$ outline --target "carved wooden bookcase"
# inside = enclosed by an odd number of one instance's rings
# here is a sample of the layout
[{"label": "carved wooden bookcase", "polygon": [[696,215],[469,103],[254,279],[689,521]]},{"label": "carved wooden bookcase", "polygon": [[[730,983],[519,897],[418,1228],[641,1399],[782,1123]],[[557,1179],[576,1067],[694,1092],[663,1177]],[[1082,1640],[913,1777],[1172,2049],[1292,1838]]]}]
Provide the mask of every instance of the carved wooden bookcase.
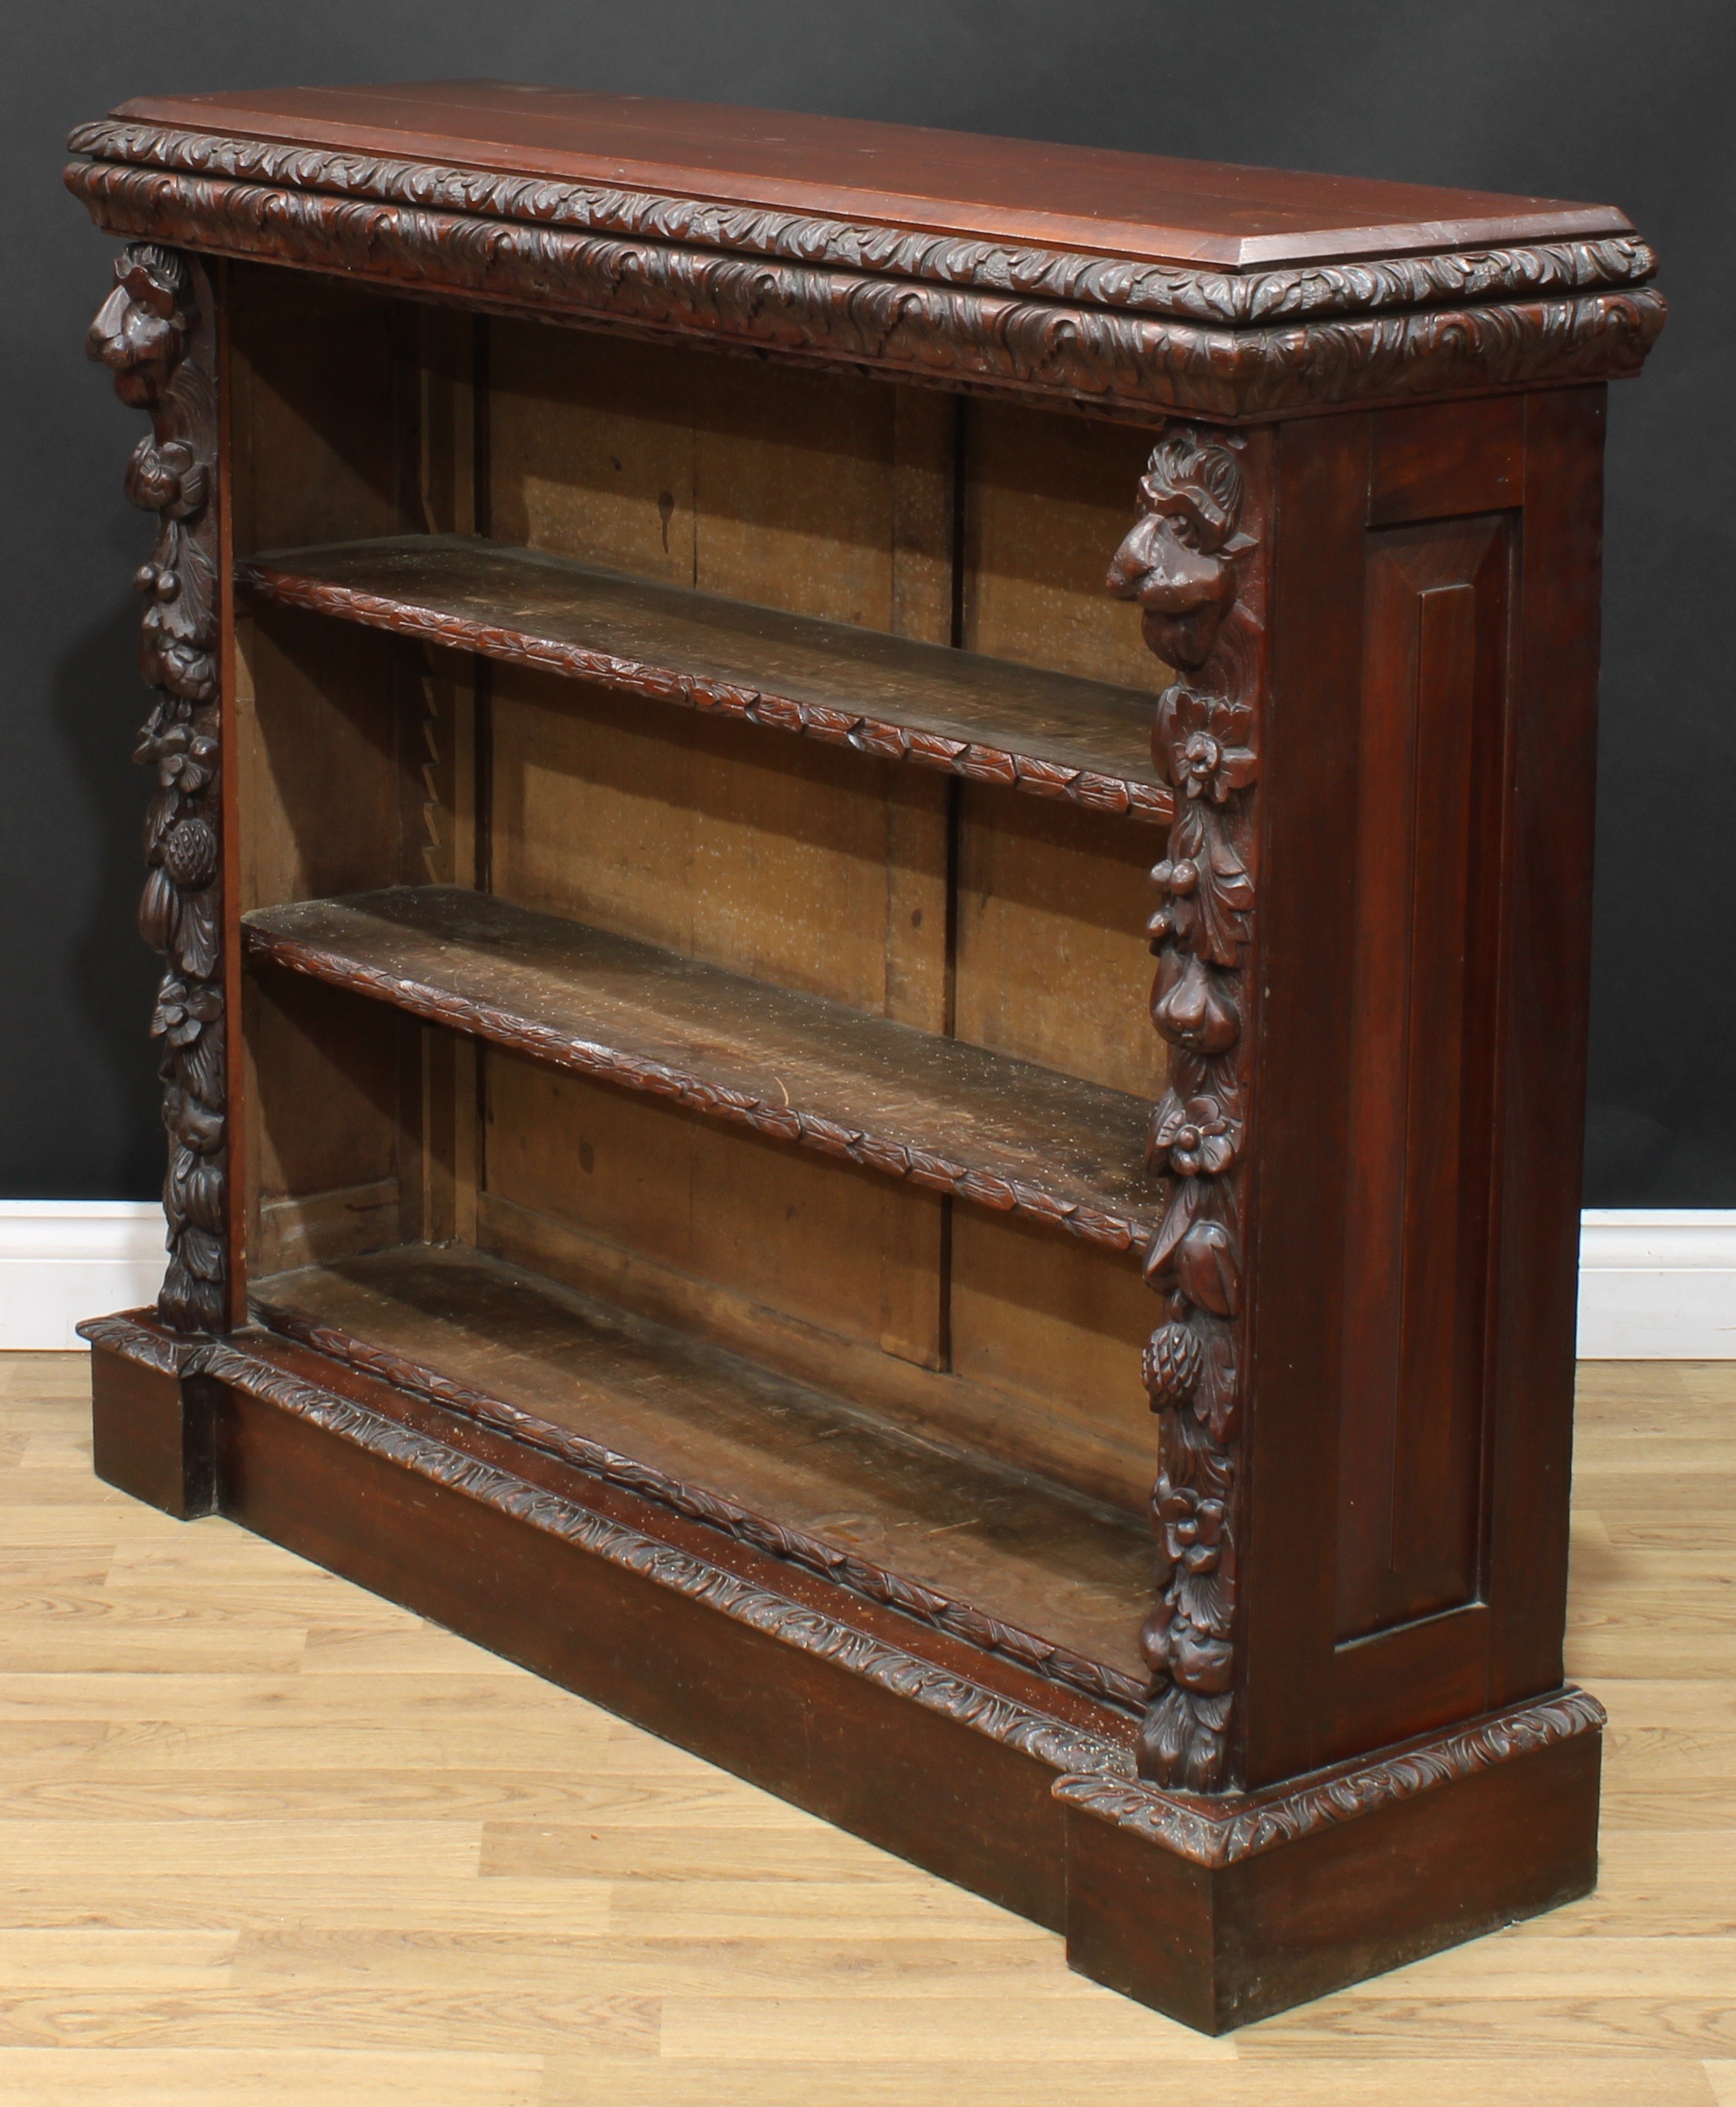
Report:
[{"label": "carved wooden bookcase", "polygon": [[1587,1891],[1595,1878],[1600,1712],[1562,1674],[1605,380],[1637,371],[1663,318],[1650,252],[1617,211],[587,95],[448,84],[137,102],[74,133],[69,185],[123,245],[89,347],[150,422],[126,474],[158,535],[142,569],[148,941],[158,948],[170,1264],[158,1307],[91,1322],[98,1470],[174,1515],[219,1511],[1051,1927],[1088,1974],[1213,2032]]}]

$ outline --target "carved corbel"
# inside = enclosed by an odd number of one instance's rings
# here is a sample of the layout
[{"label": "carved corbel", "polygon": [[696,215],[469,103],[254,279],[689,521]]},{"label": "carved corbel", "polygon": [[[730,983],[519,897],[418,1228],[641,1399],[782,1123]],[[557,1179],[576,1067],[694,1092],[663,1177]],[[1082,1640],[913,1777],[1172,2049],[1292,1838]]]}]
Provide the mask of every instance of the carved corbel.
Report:
[{"label": "carved corbel", "polygon": [[156,543],[133,582],[146,603],[141,630],[141,672],[156,696],[133,756],[156,773],[144,839],[148,873],[139,915],[141,934],[167,960],[150,1029],[159,1041],[169,1160],[164,1191],[169,1261],[157,1306],[168,1325],[186,1332],[222,1329],[227,1315],[225,1027],[222,967],[216,392],[209,290],[195,260],[172,249],[143,243],[128,245],[115,263],[115,285],[87,333],[89,356],[110,368],[120,400],[150,413],[152,429],[136,447],[125,474],[128,500],[157,516]]},{"label": "carved corbel", "polygon": [[1158,1545],[1155,1605],[1141,1633],[1151,1680],[1141,1747],[1142,1774],[1167,1786],[1211,1792],[1229,1786],[1236,1641],[1240,1391],[1245,1261],[1250,950],[1256,903],[1254,822],[1264,636],[1263,552],[1239,442],[1219,443],[1178,426],[1155,447],[1140,487],[1141,514],[1113,559],[1109,590],[1140,605],[1146,644],[1181,676],[1160,699],[1153,730],[1154,756],[1176,795],[1166,853],[1151,874],[1162,897],[1146,932],[1158,962],[1151,1005],[1154,1026],[1170,1046],[1170,1087],[1152,1115],[1146,1160],[1164,1188],[1164,1213],[1144,1263],[1164,1308],[1144,1354],[1145,1386],[1159,1421],[1160,1470],[1151,1505]]}]

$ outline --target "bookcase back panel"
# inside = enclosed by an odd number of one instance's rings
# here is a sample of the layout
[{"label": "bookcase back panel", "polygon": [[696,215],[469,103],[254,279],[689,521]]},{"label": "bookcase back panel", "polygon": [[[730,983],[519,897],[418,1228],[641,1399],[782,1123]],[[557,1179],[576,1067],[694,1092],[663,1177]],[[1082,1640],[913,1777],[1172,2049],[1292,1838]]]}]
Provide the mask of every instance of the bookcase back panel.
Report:
[{"label": "bookcase back panel", "polygon": [[947,943],[945,788],[942,781],[846,752],[606,695],[572,683],[502,668],[495,675],[491,864],[495,892],[522,904],[595,923],[777,982],[933,1030],[943,1024]]},{"label": "bookcase back panel", "polygon": [[1151,1300],[1133,1265],[764,1139],[711,1126],[682,1112],[491,1049],[485,1058],[487,1117],[477,1236],[482,1248],[558,1280],[725,1344],[767,1365],[843,1395],[907,1428],[1027,1467],[1140,1512],[1151,1479],[1152,1436],[1137,1372]]},{"label": "bookcase back panel", "polygon": [[401,837],[401,724],[403,681],[402,647],[378,632],[340,627],[311,615],[267,607],[237,622],[236,703],[237,789],[246,822],[241,831],[239,910],[367,889],[406,877]]},{"label": "bookcase back panel", "polygon": [[321,1262],[388,1246],[398,1240],[399,1031],[397,1020],[378,1007],[296,975],[268,968],[250,975],[245,988],[246,1099],[249,1108],[249,1274],[255,1279],[298,1265]]},{"label": "bookcase back panel", "polygon": [[488,429],[491,532],[502,539],[776,608],[946,643],[950,631],[950,405],[882,382],[792,371],[738,357],[633,343],[581,331],[503,321],[491,329]]},{"label": "bookcase back panel", "polygon": [[1105,583],[1110,560],[1137,514],[1138,485],[1156,436],[1151,429],[1014,405],[973,401],[965,407],[963,577],[961,644],[968,649],[1104,681],[1155,696],[1173,676],[1142,641],[1137,610],[1110,596]]},{"label": "bookcase back panel", "polygon": [[954,1022],[957,1036],[1149,1099],[1163,1093],[1167,1052],[1148,1014],[1153,968],[1142,931],[1155,901],[1148,872],[1163,847],[1159,829],[969,783],[959,797]]},{"label": "bookcase back panel", "polygon": [[553,1218],[590,1242],[619,1247],[675,1273],[918,1363],[935,1366],[942,1355],[941,1276],[943,1205],[940,1198],[794,1148],[709,1125],[687,1113],[500,1054],[488,1058],[486,1190],[491,1199]]},{"label": "bookcase back panel", "polygon": [[405,304],[301,272],[229,265],[227,366],[231,456],[232,532],[236,552],[386,535],[407,524],[403,501],[410,425],[406,386],[413,370],[414,312]]},{"label": "bookcase back panel", "polygon": [[[1153,1324],[1154,1298],[1135,1261],[1065,1241],[1015,1221],[961,1205],[953,1212],[949,1250],[949,1334],[951,1365],[958,1381],[989,1392],[1017,1395],[1051,1417],[1062,1442],[1088,1428],[1106,1489],[1142,1510],[1151,1489],[1156,1453],[1155,1433],[1140,1377],[1141,1354]],[[1076,1480],[1076,1466],[1063,1462],[1059,1474]]]}]

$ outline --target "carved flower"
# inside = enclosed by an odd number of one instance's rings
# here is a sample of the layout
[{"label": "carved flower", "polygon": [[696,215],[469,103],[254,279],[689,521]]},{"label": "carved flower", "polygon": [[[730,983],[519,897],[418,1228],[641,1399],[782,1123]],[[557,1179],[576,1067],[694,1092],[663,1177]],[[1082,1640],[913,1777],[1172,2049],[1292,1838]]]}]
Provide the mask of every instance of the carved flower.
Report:
[{"label": "carved flower", "polygon": [[1219,1175],[1234,1161],[1239,1137],[1236,1128],[1215,1097],[1202,1094],[1183,1102],[1170,1091],[1157,1108],[1149,1149],[1153,1158],[1167,1152],[1169,1166],[1178,1175]]},{"label": "carved flower", "polygon": [[150,1027],[150,1036],[164,1038],[171,1045],[184,1046],[197,1038],[206,1026],[221,1016],[223,1009],[221,991],[213,986],[196,984],[191,987],[172,976],[162,982]]},{"label": "carved flower", "polygon": [[136,760],[155,763],[159,786],[191,798],[213,780],[218,754],[218,741],[209,735],[195,735],[189,725],[182,721],[159,732],[147,728],[134,752]]},{"label": "carved flower", "polygon": [[141,509],[166,514],[177,519],[187,519],[203,507],[209,492],[209,473],[186,443],[173,439],[159,447],[149,435],[139,441],[128,460],[123,486],[129,501]]},{"label": "carved flower", "polygon": [[145,616],[141,634],[141,674],[148,685],[164,689],[174,696],[196,704],[214,700],[217,692],[216,663],[213,654],[183,636],[174,635],[163,627],[163,611],[154,609]]},{"label": "carved flower", "polygon": [[1155,738],[1174,787],[1190,798],[1207,797],[1222,805],[1231,792],[1247,788],[1257,777],[1257,756],[1247,742],[1252,733],[1253,712],[1248,704],[1204,695],[1178,685],[1168,690],[1160,703]]},{"label": "carved flower", "polygon": [[1167,1473],[1160,1478],[1152,1504],[1165,1573],[1163,1599],[1142,1627],[1141,1648],[1155,1675],[1166,1675],[1195,1695],[1212,1696],[1227,1691],[1233,1680],[1233,1651],[1230,1638],[1234,1606],[1233,1576],[1228,1570],[1231,1546],[1223,1501],[1188,1485],[1173,1484]]}]

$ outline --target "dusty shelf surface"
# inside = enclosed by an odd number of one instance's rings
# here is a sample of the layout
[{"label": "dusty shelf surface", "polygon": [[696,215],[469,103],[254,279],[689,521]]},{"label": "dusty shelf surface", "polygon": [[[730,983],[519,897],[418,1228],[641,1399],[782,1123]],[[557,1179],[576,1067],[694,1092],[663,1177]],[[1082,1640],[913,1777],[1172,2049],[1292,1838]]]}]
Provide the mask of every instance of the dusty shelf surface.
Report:
[{"label": "dusty shelf surface", "polygon": [[[766,1525],[788,1540],[782,1554],[887,1600],[874,1575],[891,1575],[1008,1629],[993,1650],[1019,1657],[1023,1638],[1065,1656],[1044,1669],[1065,1682],[1137,1700],[1142,1670],[1136,1638],[1152,1592],[1152,1546],[1143,1521],[1029,1474],[939,1445],[841,1399],[791,1380],[706,1340],[576,1292],[466,1247],[408,1246],[257,1281],[252,1292],[256,1317],[271,1328],[361,1365],[393,1356],[400,1381],[424,1377],[497,1403],[569,1442],[571,1458],[642,1490],[653,1480],[679,1498],[708,1494],[721,1509],[718,1525],[767,1548]],[[931,1620],[968,1636],[971,1617]]]},{"label": "dusty shelf surface", "polygon": [[744,718],[760,725],[1160,823],[1170,816],[1173,800],[1151,754],[1154,697],[1103,683],[655,582],[478,537],[421,535],[262,553],[237,565],[237,582],[256,596],[609,687],[628,694]]},{"label": "dusty shelf surface", "polygon": [[243,919],[249,954],[550,1062],[998,1211],[1013,1212],[1116,1250],[1142,1249],[1159,1221],[1157,1192],[1142,1161],[1150,1107],[1142,1098],[859,1012],[824,998],[792,992],[652,945],[457,887],[406,887],[254,910]]}]

